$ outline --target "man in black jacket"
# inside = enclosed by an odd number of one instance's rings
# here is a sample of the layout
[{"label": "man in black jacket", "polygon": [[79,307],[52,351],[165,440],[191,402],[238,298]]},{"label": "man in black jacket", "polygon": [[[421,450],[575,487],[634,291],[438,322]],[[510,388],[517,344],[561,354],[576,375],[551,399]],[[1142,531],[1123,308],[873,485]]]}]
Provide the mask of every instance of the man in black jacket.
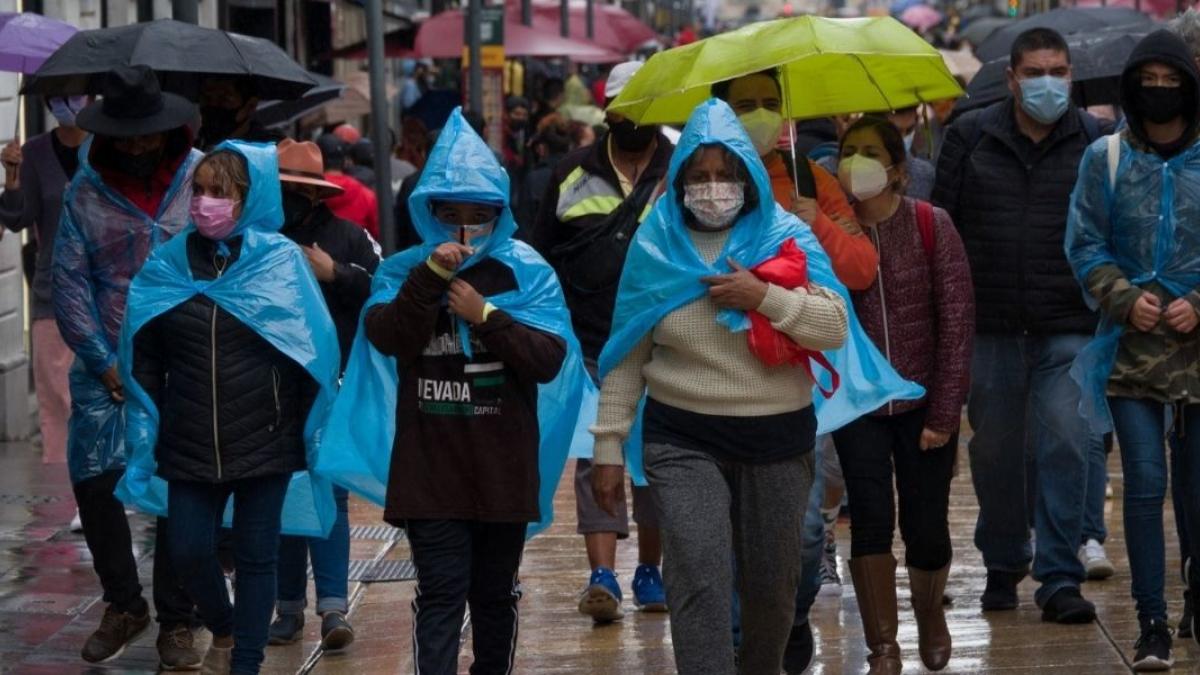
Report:
[{"label": "man in black jacket", "polygon": [[[674,148],[657,126],[639,126],[618,113],[607,114],[609,132],[592,145],[566,155],[552,170],[533,228],[524,237],[553,266],[559,277],[584,358],[593,378],[600,353],[610,334],[618,284],[629,241],[660,191]],[[575,486],[579,534],[584,536],[592,574],[579,602],[579,611],[601,624],[622,618],[622,593],[614,572],[617,540],[628,537],[629,529],[624,490],[612,513],[599,507],[592,490],[593,465],[589,459],[577,460]],[[646,487],[632,487],[633,519],[638,524],[639,562],[632,585],[636,604],[644,610],[665,611],[666,603],[659,570],[661,543],[658,522]],[[634,61],[615,66],[606,83],[606,96],[610,102],[641,65]]]},{"label": "man in black jacket", "polygon": [[[364,229],[334,216],[323,202],[325,198],[341,192],[341,188],[321,178],[323,166],[321,151],[314,142],[298,143],[286,138],[278,147],[285,219],[281,233],[300,245],[312,267],[337,330],[341,354],[341,368],[345,368],[357,327],[359,315],[370,294],[372,275],[379,263],[379,248]],[[278,580],[277,616],[270,630],[270,644],[291,644],[302,637],[306,602],[307,557],[311,555],[317,594],[316,613],[322,617],[322,647],[331,651],[345,648],[354,640],[354,632],[347,619],[349,543],[348,494],[344,488],[334,488],[337,516],[328,539],[308,539],[290,536],[280,537]]]},{"label": "man in black jacket", "polygon": [[[974,434],[969,447],[974,485],[981,508],[974,538],[987,566],[987,587],[981,598],[983,610],[1013,609],[1018,605],[1017,585],[1033,564],[1033,577],[1042,584],[1034,596],[1046,622],[1081,623],[1095,620],[1095,607],[1079,594],[1086,572],[1077,554],[1082,539],[1089,444],[1099,443],[1078,411],[1080,389],[1067,372],[1095,329],[1097,317],[1087,309],[1065,257],[1063,243],[1070,196],[1084,149],[1101,134],[1096,121],[1070,103],[1071,69],[1068,47],[1060,34],[1048,29],[1030,29],[1016,38],[1010,56],[1009,99],[964,116],[948,130],[939,161],[933,202],[948,211],[961,231],[972,269],[977,301],[977,329],[968,415]],[[1036,557],[1030,539],[1030,524],[1036,532]]]}]

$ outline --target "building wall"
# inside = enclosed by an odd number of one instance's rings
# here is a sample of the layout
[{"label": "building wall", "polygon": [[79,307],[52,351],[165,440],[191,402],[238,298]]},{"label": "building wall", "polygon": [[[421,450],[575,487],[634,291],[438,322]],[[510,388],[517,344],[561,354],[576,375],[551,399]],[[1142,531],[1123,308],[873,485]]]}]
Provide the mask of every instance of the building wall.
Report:
[{"label": "building wall", "polygon": [[[10,232],[0,238],[0,440],[25,439],[31,434],[30,385],[29,361],[26,348],[25,319],[26,290],[20,264],[21,237]],[[9,142],[14,134],[17,110],[17,76],[9,73],[0,73],[0,146]],[[0,11],[14,11],[18,9],[16,0],[0,0]]]}]

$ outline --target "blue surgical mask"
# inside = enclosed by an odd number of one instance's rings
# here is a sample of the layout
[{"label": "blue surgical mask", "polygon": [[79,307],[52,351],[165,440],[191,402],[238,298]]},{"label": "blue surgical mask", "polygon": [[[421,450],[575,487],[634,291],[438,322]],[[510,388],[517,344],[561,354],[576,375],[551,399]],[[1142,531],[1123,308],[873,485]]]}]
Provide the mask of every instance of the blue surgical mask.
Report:
[{"label": "blue surgical mask", "polygon": [[1031,117],[1042,124],[1055,124],[1066,112],[1070,102],[1071,80],[1064,78],[1048,75],[1019,81],[1022,97],[1021,107]]},{"label": "blue surgical mask", "polygon": [[58,97],[50,99],[49,104],[52,113],[60,126],[72,127],[76,126],[76,116],[87,104],[87,98],[84,96],[74,96],[70,97]]}]

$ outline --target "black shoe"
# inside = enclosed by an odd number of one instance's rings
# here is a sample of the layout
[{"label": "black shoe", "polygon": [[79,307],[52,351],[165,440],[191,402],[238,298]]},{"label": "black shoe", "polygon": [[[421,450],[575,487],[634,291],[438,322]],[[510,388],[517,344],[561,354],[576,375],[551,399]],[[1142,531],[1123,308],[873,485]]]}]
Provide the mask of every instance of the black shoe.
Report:
[{"label": "black shoe", "polygon": [[1173,664],[1173,659],[1171,654],[1172,640],[1169,627],[1165,621],[1155,620],[1142,629],[1141,635],[1135,644],[1136,654],[1132,665],[1135,672],[1165,671],[1170,669]]},{"label": "black shoe", "polygon": [[988,570],[986,587],[980,599],[982,611],[996,611],[1017,609],[1018,603],[1017,586],[1025,575],[1010,572],[995,570]]},{"label": "black shoe", "polygon": [[344,613],[330,610],[323,615],[321,632],[322,636],[322,648],[326,651],[336,651],[344,649],[354,642],[355,634]]},{"label": "black shoe", "polygon": [[269,627],[269,644],[277,646],[293,644],[302,638],[305,621],[304,613],[280,613]]},{"label": "black shoe", "polygon": [[87,640],[81,652],[82,659],[90,663],[102,663],[116,658],[147,629],[151,621],[148,605],[142,600],[142,610],[138,613],[118,611],[113,605],[109,605],[106,609],[99,627]]},{"label": "black shoe", "polygon": [[804,672],[810,667],[814,657],[814,639],[810,623],[806,622],[801,625],[793,625],[784,654],[783,667],[786,675],[799,675]]},{"label": "black shoe", "polygon": [[1079,589],[1074,587],[1065,587],[1054,593],[1043,606],[1042,621],[1064,624],[1080,624],[1093,622],[1096,617],[1095,606],[1081,596]]},{"label": "black shoe", "polygon": [[192,629],[186,625],[181,624],[173,626],[164,626],[160,627],[156,645],[160,661],[160,671],[191,671],[200,669],[202,661],[202,656],[194,643],[194,635]]}]

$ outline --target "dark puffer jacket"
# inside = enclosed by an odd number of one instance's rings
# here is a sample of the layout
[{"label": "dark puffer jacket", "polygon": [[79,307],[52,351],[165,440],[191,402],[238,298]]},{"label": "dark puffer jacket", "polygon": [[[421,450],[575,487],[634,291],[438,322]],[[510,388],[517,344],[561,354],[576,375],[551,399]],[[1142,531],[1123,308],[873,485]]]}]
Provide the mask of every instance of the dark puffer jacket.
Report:
[{"label": "dark puffer jacket", "polygon": [[286,226],[279,232],[301,246],[312,247],[315,243],[334,260],[334,280],[320,283],[321,292],[336,326],[341,353],[341,369],[345,370],[363,306],[370,295],[372,277],[380,261],[378,247],[365,230],[345,220],[336,218],[323,203],[303,222]]},{"label": "dark puffer jacket", "polygon": [[1012,98],[966,114],[949,128],[942,147],[932,201],[948,212],[963,238],[973,275],[977,304],[978,333],[1029,334],[1093,333],[1098,317],[1088,309],[1064,255],[1064,240],[1069,202],[1082,155],[1094,135],[1108,132],[1101,126],[1083,122],[1084,112],[1071,108],[1047,138],[1037,144],[1019,131],[1016,121]]},{"label": "dark puffer jacket", "polygon": [[887,416],[928,406],[925,426],[941,433],[955,433],[959,428],[961,412],[968,390],[975,317],[974,296],[969,269],[962,242],[948,215],[940,209],[934,209],[933,254],[928,255],[918,225],[915,200],[906,198],[892,218],[867,230],[880,255],[880,271],[875,283],[865,291],[851,292],[855,311],[868,335],[902,377],[920,383],[928,392],[926,399],[892,403],[875,413]]},{"label": "dark puffer jacket", "polygon": [[[306,468],[303,428],[318,388],[305,370],[240,321],[200,294],[149,322],[135,337],[134,375],[161,411],[160,434],[156,451],[159,475],[164,479],[217,483],[296,471]],[[188,238],[188,258],[195,280],[211,280],[239,258],[241,237],[229,240],[230,257],[224,260],[217,253],[217,245],[194,232]]]}]

